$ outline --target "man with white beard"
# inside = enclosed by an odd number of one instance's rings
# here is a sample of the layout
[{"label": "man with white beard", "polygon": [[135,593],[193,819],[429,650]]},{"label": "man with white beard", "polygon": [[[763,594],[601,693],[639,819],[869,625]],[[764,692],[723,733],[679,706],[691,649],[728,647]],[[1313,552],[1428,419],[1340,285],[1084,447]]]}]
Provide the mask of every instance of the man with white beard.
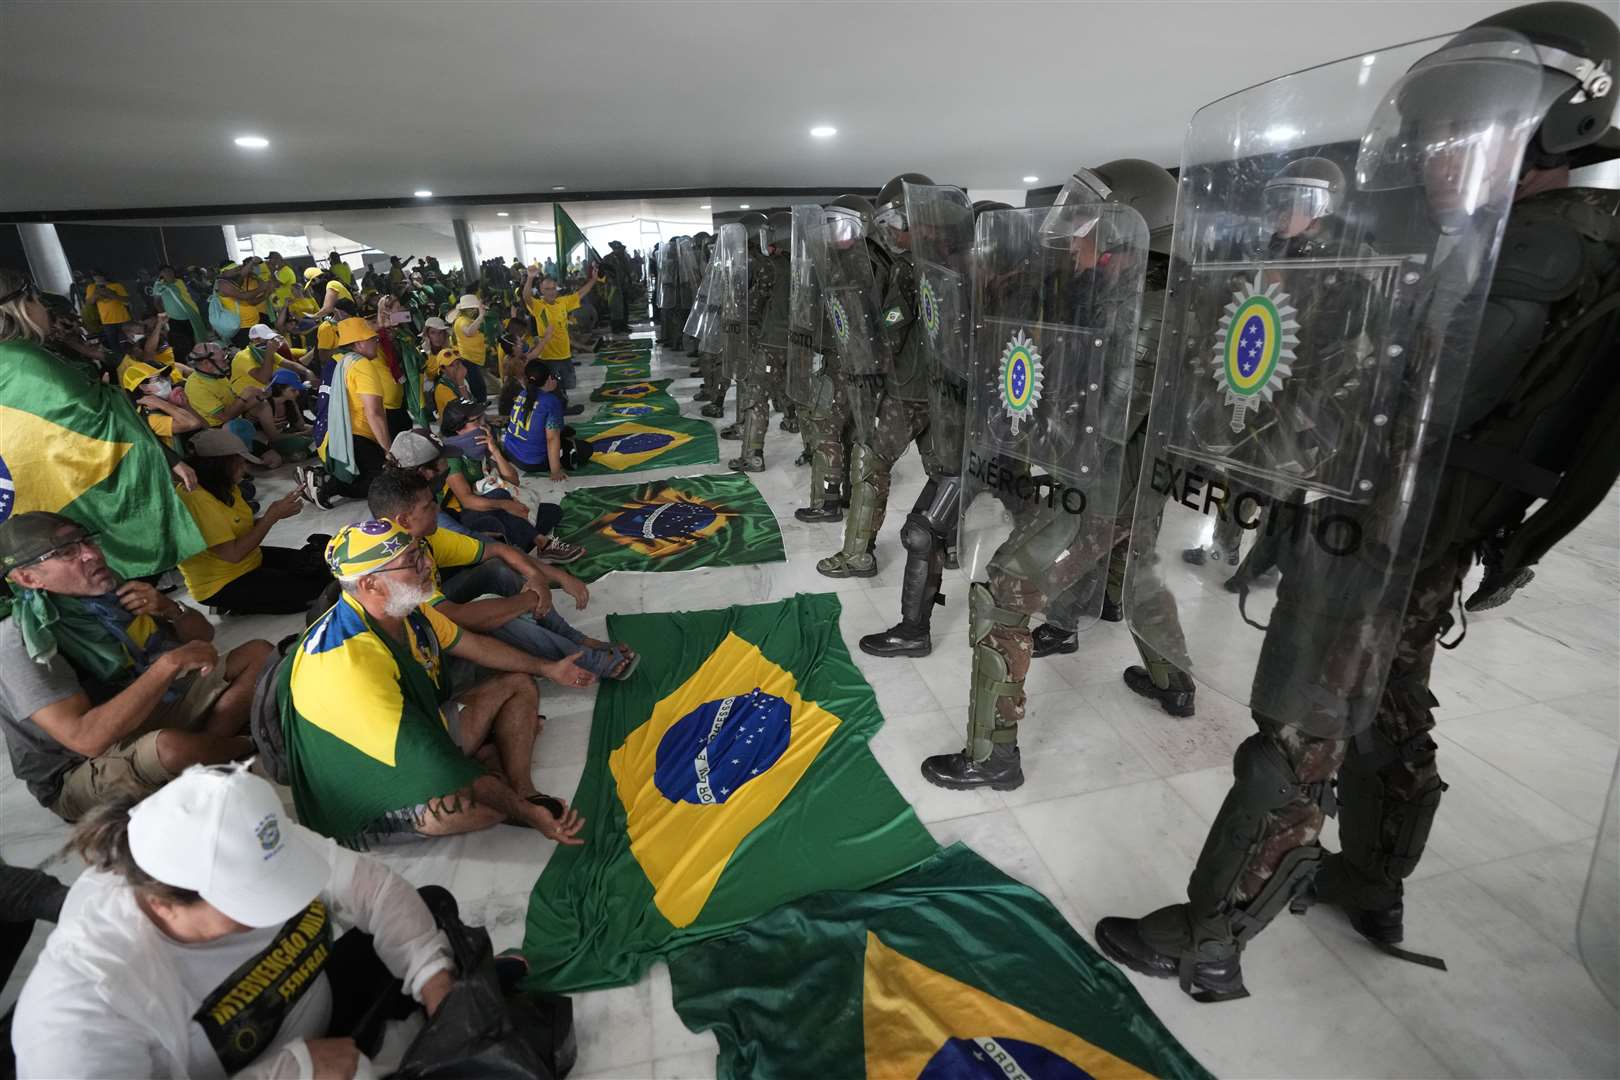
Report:
[{"label": "man with white beard", "polygon": [[[288,773],[299,818],[307,826],[352,847],[364,848],[419,836],[441,836],[480,830],[504,822],[527,826],[562,844],[577,843],[583,821],[559,799],[538,793],[531,778],[531,757],[540,728],[536,674],[577,687],[590,686],[595,677],[568,661],[548,662],[491,638],[461,629],[427,602],[435,595],[432,560],[426,548],[394,521],[382,518],[345,527],[327,546],[327,564],[344,589],[339,601],[311,626],[277,671],[276,688]],[[454,695],[446,673],[449,655],[498,672]]]}]

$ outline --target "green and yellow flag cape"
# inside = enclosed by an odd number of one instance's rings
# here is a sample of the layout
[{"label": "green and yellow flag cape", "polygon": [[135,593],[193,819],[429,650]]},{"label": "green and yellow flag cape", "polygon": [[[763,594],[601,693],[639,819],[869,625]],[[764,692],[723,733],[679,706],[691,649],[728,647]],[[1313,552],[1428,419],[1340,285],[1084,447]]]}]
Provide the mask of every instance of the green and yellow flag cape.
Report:
[{"label": "green and yellow flag cape", "polygon": [[669,961],[674,1005],[689,1028],[714,1030],[719,1043],[719,1077],[753,1077],[1071,1080],[1147,1077],[1205,1078],[1208,1074],[1157,1019],[1122,973],[1093,950],[1040,894],[1001,873],[967,848],[957,844],[888,883],[859,892],[824,892],[779,908],[736,931],[684,949]]},{"label": "green and yellow flag cape", "polygon": [[785,601],[713,611],[608,617],[608,635],[637,649],[643,660],[634,680],[603,683],[598,693],[588,764],[573,804],[588,822],[584,846],[557,848],[532,893],[524,946],[537,985],[564,991],[632,982],[657,958],[818,890],[860,888],[887,879],[927,858],[936,846],[870,753],[866,742],[882,723],[873,694],[850,659],[839,630],[840,603],[834,594],[800,595]]},{"label": "green and yellow flag cape", "polygon": [[110,566],[125,578],[164,572],[206,546],[191,514],[176,493],[170,466],[156,437],[120,388],[94,381],[41,348],[23,341],[0,342],[0,523],[14,514],[36,511],[61,512],[94,532]]},{"label": "green and yellow flag cape", "polygon": [[750,479],[743,474],[679,478],[642,484],[573,489],[562,500],[562,517],[555,534],[584,547],[585,556],[568,569],[587,583],[615,570],[658,572],[782,561],[785,553],[775,515]]}]

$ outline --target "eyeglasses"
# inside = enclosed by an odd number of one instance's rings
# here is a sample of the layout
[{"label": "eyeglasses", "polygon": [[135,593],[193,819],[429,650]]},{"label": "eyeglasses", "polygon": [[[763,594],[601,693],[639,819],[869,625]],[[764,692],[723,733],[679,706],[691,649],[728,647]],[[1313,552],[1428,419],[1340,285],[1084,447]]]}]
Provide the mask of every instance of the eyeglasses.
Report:
[{"label": "eyeglasses", "polygon": [[82,534],[74,538],[64,541],[61,545],[9,569],[16,570],[41,564],[50,561],[62,559],[79,559],[88,551],[95,548],[95,538],[93,534]]},{"label": "eyeglasses", "polygon": [[400,566],[387,567],[371,572],[375,574],[410,571],[420,574],[428,564],[428,559],[425,547],[419,544],[403,555],[404,561]]}]

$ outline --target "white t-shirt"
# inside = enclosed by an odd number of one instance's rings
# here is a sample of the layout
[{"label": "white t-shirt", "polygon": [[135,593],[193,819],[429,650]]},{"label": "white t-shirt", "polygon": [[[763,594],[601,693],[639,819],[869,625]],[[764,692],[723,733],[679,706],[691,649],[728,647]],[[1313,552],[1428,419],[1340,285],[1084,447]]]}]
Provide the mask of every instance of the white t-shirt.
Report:
[{"label": "white t-shirt", "polygon": [[297,925],[249,930],[204,944],[182,944],[163,936],[160,947],[176,967],[185,995],[182,1006],[191,1017],[188,1074],[207,1077],[223,1069],[227,1076],[297,1040],[324,1038],[331,1017],[332,995],[329,981],[321,968],[329,957],[333,935],[322,904],[320,911],[303,912],[299,921],[306,925],[319,920],[322,931],[300,932]]}]

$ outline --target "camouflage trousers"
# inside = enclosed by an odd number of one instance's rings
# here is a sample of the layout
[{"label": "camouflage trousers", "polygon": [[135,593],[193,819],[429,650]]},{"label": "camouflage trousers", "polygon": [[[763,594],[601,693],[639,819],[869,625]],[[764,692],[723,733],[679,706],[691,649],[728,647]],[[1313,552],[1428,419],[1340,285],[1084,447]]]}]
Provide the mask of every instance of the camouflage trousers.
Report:
[{"label": "camouflage trousers", "polygon": [[811,456],[811,477],[810,506],[820,508],[830,496],[839,501],[848,479],[849,461],[850,416],[847,393],[842,382],[830,372],[825,370],[813,376],[810,398],[803,411],[801,432]]},{"label": "camouflage trousers", "polygon": [[[932,444],[928,439],[929,411],[927,402],[903,400],[890,394],[880,400],[872,438],[862,441],[861,475],[852,478],[852,483],[864,489],[860,497],[869,499],[872,507],[869,530],[873,538],[879,533],[884,522],[894,466],[915,440],[923,457],[925,472],[931,478],[945,473],[933,452]],[[852,527],[858,519],[853,514],[846,523]]]},{"label": "camouflage trousers", "polygon": [[[1439,704],[1428,685],[1437,642],[1451,625],[1450,610],[1472,561],[1471,549],[1457,547],[1419,571],[1404,612],[1394,660],[1370,730],[1349,739],[1319,737],[1256,716],[1261,736],[1274,743],[1291,765],[1301,785],[1325,783],[1340,774],[1337,797],[1343,853],[1333,875],[1352,902],[1370,909],[1399,900],[1404,879],[1415,870],[1427,838],[1428,825],[1444,788],[1435,760],[1437,746],[1429,733],[1435,725],[1432,709]],[[1325,817],[1322,801],[1301,797],[1270,814],[1261,838],[1235,884],[1231,902],[1240,906],[1257,895],[1292,850],[1316,843]],[[1411,824],[1421,818],[1421,829],[1414,835]]]},{"label": "camouflage trousers", "polygon": [[756,452],[762,449],[769,422],[772,398],[781,396],[785,355],[785,349],[759,345],[754,348],[752,362],[739,374],[738,405],[738,420],[743,430],[744,452]]},{"label": "camouflage trousers", "polygon": [[730,380],[724,376],[722,357],[717,353],[700,352],[700,363],[703,388],[708,391],[708,401],[723,403],[730,386]]}]

